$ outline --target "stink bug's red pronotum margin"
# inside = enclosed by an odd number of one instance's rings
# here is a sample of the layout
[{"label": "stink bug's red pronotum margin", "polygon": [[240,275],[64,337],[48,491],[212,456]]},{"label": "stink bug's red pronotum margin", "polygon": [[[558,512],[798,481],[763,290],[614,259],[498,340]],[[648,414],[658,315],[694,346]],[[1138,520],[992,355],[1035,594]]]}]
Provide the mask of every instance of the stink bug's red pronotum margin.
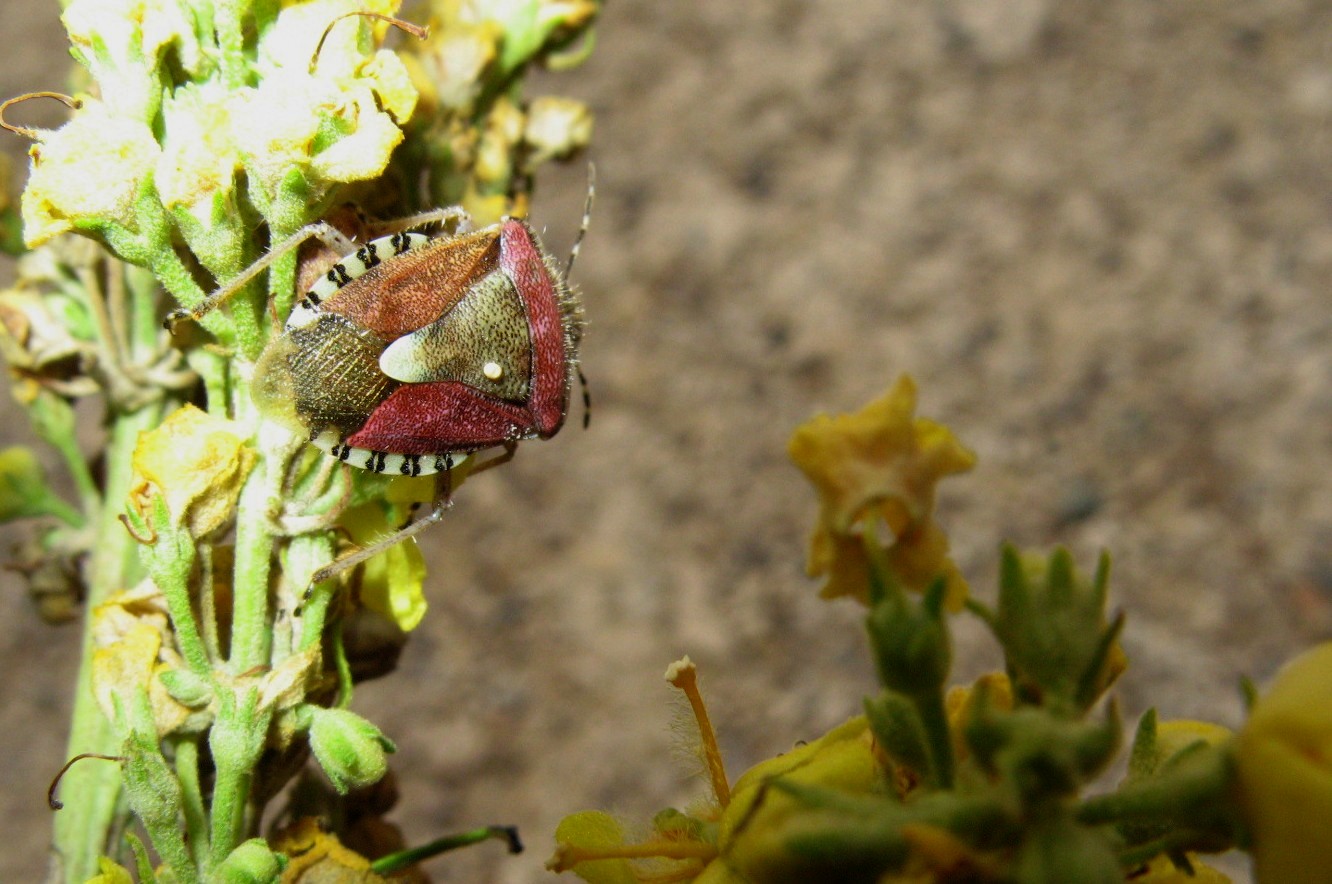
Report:
[{"label": "stink bug's red pronotum margin", "polygon": [[591,177],[582,226],[565,268],[559,268],[526,221],[509,218],[481,230],[467,231],[467,215],[460,209],[446,209],[405,220],[403,228],[456,221],[458,233],[434,237],[418,232],[398,232],[355,246],[328,224],[311,225],[286,240],[192,311],[176,310],[166,318],[167,328],[188,317],[198,319],[216,307],[281,255],[315,236],[343,256],[298,300],[279,335],[266,347],[255,368],[254,397],[264,415],[306,436],[312,444],[346,464],[375,472],[411,476],[438,474],[432,513],[381,541],[342,558],[313,575],[318,583],[417,533],[441,518],[450,504],[451,470],[471,454],[500,446],[503,452],[473,467],[473,473],[508,461],[520,440],[552,437],[566,421],[573,378],[579,376],[578,352],[583,326],[581,306],[566,281],[588,225],[593,192]]}]

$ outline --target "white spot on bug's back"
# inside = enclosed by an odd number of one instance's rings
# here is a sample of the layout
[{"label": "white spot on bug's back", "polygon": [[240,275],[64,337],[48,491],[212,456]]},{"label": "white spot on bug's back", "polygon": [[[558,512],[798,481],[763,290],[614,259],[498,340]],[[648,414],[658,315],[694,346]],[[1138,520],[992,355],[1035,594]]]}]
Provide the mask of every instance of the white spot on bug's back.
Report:
[{"label": "white spot on bug's back", "polygon": [[497,381],[503,376],[503,371],[502,367],[499,363],[492,361],[488,361],[483,365],[482,370],[483,375],[490,380]]}]

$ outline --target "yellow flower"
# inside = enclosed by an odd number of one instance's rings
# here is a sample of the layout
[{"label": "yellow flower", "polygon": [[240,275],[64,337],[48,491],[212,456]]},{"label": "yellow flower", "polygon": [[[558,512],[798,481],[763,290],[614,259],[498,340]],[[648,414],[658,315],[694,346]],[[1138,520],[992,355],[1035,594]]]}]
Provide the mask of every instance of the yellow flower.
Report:
[{"label": "yellow flower", "polygon": [[[415,540],[395,545],[364,562],[358,598],[365,607],[393,621],[402,631],[411,631],[422,621],[428,606],[423,589],[426,570],[424,559]],[[394,530],[380,503],[369,503],[343,513],[338,524],[346,529],[354,542],[361,546],[368,546]]]},{"label": "yellow flower", "polygon": [[1189,853],[1188,858],[1193,869],[1193,875],[1176,868],[1165,854],[1158,855],[1146,865],[1145,870],[1132,874],[1131,881],[1135,884],[1229,884],[1230,878],[1218,870],[1206,865],[1198,860],[1195,854]]},{"label": "yellow flower", "polygon": [[122,710],[128,708],[139,691],[147,691],[157,732],[164,735],[180,729],[190,718],[192,711],[171,696],[159,676],[181,667],[182,662],[174,650],[165,603],[159,590],[149,580],[135,588],[117,593],[94,610],[92,616],[93,645],[92,678],[93,691],[99,706],[109,721],[116,721],[118,704]]},{"label": "yellow flower", "polygon": [[130,503],[141,513],[148,512],[147,501],[155,493],[163,495],[173,523],[186,526],[193,537],[203,537],[224,526],[232,518],[240,491],[256,460],[255,452],[244,443],[234,422],[212,416],[191,405],[186,405],[173,412],[159,428],[140,434],[132,459],[135,478],[130,494]]},{"label": "yellow flower", "polygon": [[273,839],[273,848],[289,857],[289,861],[280,880],[284,882],[355,881],[369,884],[388,881],[371,870],[371,861],[343,845],[335,834],[327,830],[317,819],[306,817],[298,820],[276,834]]},{"label": "yellow flower", "polygon": [[201,84],[186,84],[164,99],[162,111],[164,135],[161,155],[156,164],[155,181],[163,206],[172,210],[179,208],[189,212],[200,225],[209,226],[211,211],[216,200],[231,197],[235,174],[240,165],[240,157],[231,139],[227,108],[228,92],[219,81]]},{"label": "yellow flower", "polygon": [[418,96],[406,69],[395,53],[386,50],[365,54],[360,41],[360,20],[340,22],[329,31],[312,71],[310,62],[323,32],[340,16],[359,11],[390,15],[397,10],[396,0],[357,3],[350,0],[316,0],[286,7],[259,43],[257,68],[264,77],[257,86],[236,91],[230,98],[226,115],[231,128],[230,140],[236,145],[253,186],[258,185],[265,194],[277,192],[292,168],[306,169],[317,194],[332,184],[368,180],[380,175],[403,136],[399,126],[412,116]]},{"label": "yellow flower", "polygon": [[1260,698],[1238,736],[1236,747],[1240,803],[1252,836],[1256,876],[1260,884],[1282,884],[1322,879],[1332,871],[1332,841],[1327,820],[1332,819],[1332,641],[1308,650],[1285,665],[1267,693]]},{"label": "yellow flower", "polygon": [[137,219],[135,205],[141,185],[158,160],[160,150],[149,127],[141,121],[116,114],[101,101],[87,100],[66,124],[31,149],[32,164],[28,182],[21,199],[25,244],[32,248],[76,227],[81,229],[113,223],[134,230]]},{"label": "yellow flower", "polygon": [[936,578],[944,575],[948,585],[946,604],[950,611],[961,609],[968,586],[948,554],[948,538],[934,520],[935,486],[942,477],[972,469],[976,456],[963,446],[946,426],[915,416],[916,388],[910,377],[903,376],[886,395],[855,414],[816,417],[797,428],[789,443],[789,455],[816,488],[820,497],[820,515],[810,541],[807,570],[811,577],[828,577],[821,594],[827,598],[849,595],[868,603],[869,565],[862,535],[886,526],[892,537],[885,554],[888,569],[908,588],[921,591]]}]

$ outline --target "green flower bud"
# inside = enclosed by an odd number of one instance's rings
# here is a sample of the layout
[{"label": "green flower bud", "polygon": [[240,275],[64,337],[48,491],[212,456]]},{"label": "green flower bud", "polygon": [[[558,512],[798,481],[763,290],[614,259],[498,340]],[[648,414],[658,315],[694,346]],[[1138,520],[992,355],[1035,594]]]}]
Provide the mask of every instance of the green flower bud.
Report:
[{"label": "green flower bud", "polygon": [[215,869],[209,881],[218,884],[265,884],[275,881],[285,866],[284,859],[273,851],[263,839],[255,838],[242,843]]},{"label": "green flower bud", "polygon": [[311,707],[310,745],[318,762],[336,789],[344,795],[352,789],[370,785],[380,780],[388,770],[386,754],[396,751],[394,744],[368,720],[348,710]]},{"label": "green flower bud", "polygon": [[200,708],[210,702],[213,696],[213,691],[207,680],[186,669],[170,669],[160,673],[158,677],[170,697],[181,705],[194,709]]},{"label": "green flower bud", "polygon": [[901,594],[889,597],[873,607],[866,622],[881,682],[886,687],[911,697],[941,693],[951,667],[951,643],[948,628],[943,619],[944,584],[940,580],[932,587],[921,604],[914,604]]},{"label": "green flower bud", "polygon": [[1059,548],[1047,558],[1021,556],[1012,546],[1003,550],[999,602],[992,626],[1006,653],[1016,698],[1021,702],[1049,706],[1061,714],[1078,717],[1092,705],[1127,664],[1117,637],[1123,620],[1107,623],[1105,613],[1109,566],[1108,557],[1103,556],[1090,583],[1077,574],[1069,551]]}]

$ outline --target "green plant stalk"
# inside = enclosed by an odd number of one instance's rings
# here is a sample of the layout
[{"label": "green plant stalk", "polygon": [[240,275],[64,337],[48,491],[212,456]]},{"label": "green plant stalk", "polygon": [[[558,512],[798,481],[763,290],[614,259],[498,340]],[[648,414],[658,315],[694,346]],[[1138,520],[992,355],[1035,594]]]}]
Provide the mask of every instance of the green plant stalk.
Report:
[{"label": "green plant stalk", "polygon": [[[113,593],[136,582],[142,572],[134,543],[119,520],[117,506],[104,506],[98,518],[98,538],[89,567],[89,596],[86,603],[80,667],[75,689],[68,756],[89,752],[118,755],[121,747],[95,698],[92,690],[92,622],[95,609]],[[55,815],[54,844],[63,859],[65,880],[81,884],[97,872],[97,857],[107,848],[106,841],[121,804],[121,775],[118,767],[108,763],[83,762],[72,767],[61,782],[66,807]],[[119,417],[112,423],[107,451],[106,501],[124,501],[129,491],[132,476],[131,457],[140,433],[160,424],[164,407],[159,403]]]},{"label": "green plant stalk", "polygon": [[149,836],[157,853],[173,878],[181,884],[190,884],[200,879],[177,820],[183,798],[178,779],[161,751],[146,684],[131,695],[128,709],[116,696],[116,722],[130,729],[125,740],[125,758],[122,764],[125,789],[129,805]]},{"label": "green plant stalk", "polygon": [[238,675],[269,663],[271,631],[269,617],[269,580],[274,539],[268,524],[267,507],[278,489],[272,488],[271,475],[279,472],[267,457],[261,456],[242,490],[238,506],[234,572],[234,605],[230,663],[231,673]]},{"label": "green plant stalk", "polygon": [[51,442],[64,461],[76,487],[82,506],[82,519],[86,521],[95,519],[102,506],[102,499],[88,466],[87,458],[82,452],[73,438],[63,437],[46,441]]},{"label": "green plant stalk", "polygon": [[926,745],[931,758],[932,770],[939,788],[945,790],[952,789],[954,778],[954,763],[951,732],[947,716],[943,695],[935,690],[916,695],[911,698],[920,717],[926,738]]},{"label": "green plant stalk", "polygon": [[217,718],[210,733],[210,746],[216,767],[211,816],[210,868],[216,868],[245,839],[246,815],[255,766],[260,756],[271,719],[271,712],[258,710],[258,689],[250,688],[241,699],[228,692],[219,694]]},{"label": "green plant stalk", "polygon": [[209,825],[199,777],[199,754],[198,737],[190,736],[173,740],[176,774],[182,790],[184,816],[190,852],[196,868],[203,868],[208,855],[209,843]]},{"label": "green plant stalk", "polygon": [[153,521],[157,538],[151,549],[145,550],[143,554],[148,561],[150,575],[163,595],[181,654],[191,671],[204,678],[211,677],[211,667],[190,598],[189,584],[196,557],[194,540],[185,529],[171,526],[165,500],[159,496],[154,501]]},{"label": "green plant stalk", "polygon": [[[285,470],[283,464],[261,451],[257,463],[242,489],[237,508],[233,585],[234,603],[230,653],[230,670],[234,676],[271,663],[271,623],[269,613],[269,586],[274,544],[269,512],[273,502],[280,499]],[[257,427],[259,422],[246,384],[234,382],[231,400],[238,419]]]},{"label": "green plant stalk", "polygon": [[[321,640],[327,617],[328,610],[334,591],[333,587],[326,583],[314,586],[310,590],[309,597],[303,605],[301,632],[297,648],[298,652],[304,652]],[[318,546],[321,552],[327,550],[326,560],[332,561],[333,556],[333,543],[329,536],[311,535],[301,539],[305,546]]]}]

